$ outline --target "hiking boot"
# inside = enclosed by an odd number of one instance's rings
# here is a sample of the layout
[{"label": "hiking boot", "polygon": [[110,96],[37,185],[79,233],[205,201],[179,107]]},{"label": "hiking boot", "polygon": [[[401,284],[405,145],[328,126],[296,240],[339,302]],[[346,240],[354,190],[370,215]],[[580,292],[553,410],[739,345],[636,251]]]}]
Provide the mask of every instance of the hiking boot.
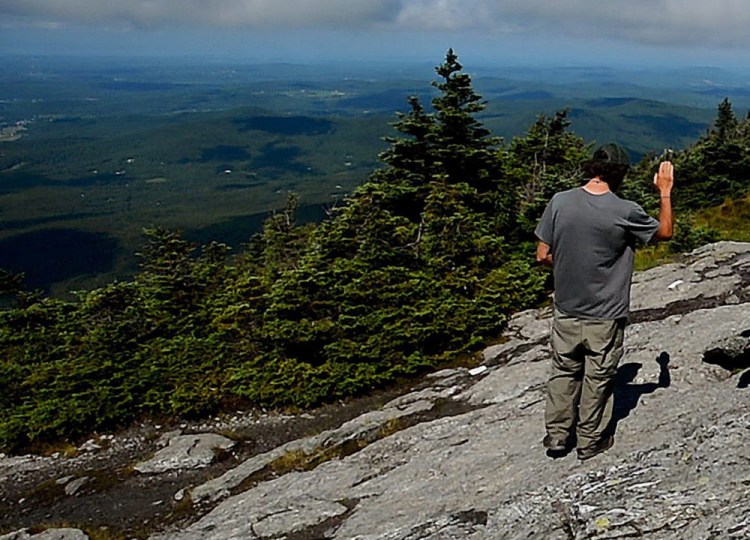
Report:
[{"label": "hiking boot", "polygon": [[548,434],[544,438],[542,442],[543,445],[549,452],[556,453],[566,452],[569,448],[568,441],[567,439],[557,439],[553,437]]},{"label": "hiking boot", "polygon": [[611,448],[614,444],[614,435],[610,435],[596,443],[585,448],[578,448],[577,450],[578,460],[585,461]]}]

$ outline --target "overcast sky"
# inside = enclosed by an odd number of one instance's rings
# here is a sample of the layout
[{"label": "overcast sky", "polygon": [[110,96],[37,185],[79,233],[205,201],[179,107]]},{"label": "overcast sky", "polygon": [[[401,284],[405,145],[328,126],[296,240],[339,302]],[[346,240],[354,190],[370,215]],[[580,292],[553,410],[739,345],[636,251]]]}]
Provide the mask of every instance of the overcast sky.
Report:
[{"label": "overcast sky", "polygon": [[0,54],[118,54],[168,56],[228,56],[253,60],[315,61],[329,59],[439,60],[448,46],[477,61],[516,64],[535,62],[544,64],[707,65],[746,67],[750,37],[750,1],[746,0],[0,0]]}]

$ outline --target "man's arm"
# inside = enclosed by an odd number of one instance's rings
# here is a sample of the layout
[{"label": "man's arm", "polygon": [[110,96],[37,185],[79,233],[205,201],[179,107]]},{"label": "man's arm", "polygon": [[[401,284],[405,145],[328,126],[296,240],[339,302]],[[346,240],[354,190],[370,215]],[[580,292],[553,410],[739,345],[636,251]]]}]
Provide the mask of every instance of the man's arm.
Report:
[{"label": "man's arm", "polygon": [[539,241],[537,246],[536,259],[537,262],[548,266],[553,266],[552,256],[549,244]]},{"label": "man's arm", "polygon": [[671,192],[673,185],[674,168],[672,162],[665,161],[660,164],[659,170],[654,176],[654,183],[659,190],[660,195],[659,227],[653,238],[659,240],[669,240],[673,235],[673,215],[671,201]]}]

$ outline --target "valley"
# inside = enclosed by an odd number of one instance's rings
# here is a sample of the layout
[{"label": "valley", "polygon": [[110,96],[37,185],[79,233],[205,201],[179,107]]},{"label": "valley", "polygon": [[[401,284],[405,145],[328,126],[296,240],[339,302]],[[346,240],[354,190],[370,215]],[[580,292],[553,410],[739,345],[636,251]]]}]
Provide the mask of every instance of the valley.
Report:
[{"label": "valley", "polygon": [[[200,243],[216,240],[230,244],[236,253],[272,211],[281,207],[291,191],[300,196],[302,220],[320,220],[374,171],[398,111],[406,111],[408,95],[418,95],[426,107],[434,94],[432,66],[320,66],[281,64],[254,65],[177,61],[165,65],[156,61],[13,57],[0,60],[0,268],[27,274],[27,285],[62,297],[128,276],[136,269],[143,228],[159,226],[184,231],[187,238]],[[738,110],[750,106],[750,93],[740,77],[727,72],[700,73],[683,70],[668,77],[603,69],[497,69],[468,67],[477,89],[489,105],[479,118],[506,142],[524,133],[538,116],[567,108],[573,131],[591,142],[617,140],[627,147],[634,162],[646,153],[685,147],[705,133],[715,115],[716,103],[728,95]]]}]

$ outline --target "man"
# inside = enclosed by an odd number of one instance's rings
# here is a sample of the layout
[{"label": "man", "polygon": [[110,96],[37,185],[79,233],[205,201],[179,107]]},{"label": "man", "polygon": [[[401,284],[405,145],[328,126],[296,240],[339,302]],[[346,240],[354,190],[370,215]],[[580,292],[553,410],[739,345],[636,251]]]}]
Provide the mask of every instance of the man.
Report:
[{"label": "man", "polygon": [[629,308],[630,289],[636,243],[670,239],[673,232],[673,217],[670,197],[673,183],[673,164],[667,161],[661,163],[653,179],[661,195],[659,220],[652,218],[636,203],[619,198],[615,193],[629,168],[629,160],[625,151],[616,145],[609,144],[597,149],[585,168],[589,180],[584,186],[555,194],[546,208],[535,232],[538,239],[537,261],[553,267],[555,296],[554,301],[554,319],[551,338],[553,360],[548,387],[545,420],[547,434],[542,442],[551,456],[564,455],[571,449],[576,434],[578,459],[588,459],[610,448],[614,443],[614,436],[609,430],[612,418],[614,377],[623,352],[623,335]]}]

